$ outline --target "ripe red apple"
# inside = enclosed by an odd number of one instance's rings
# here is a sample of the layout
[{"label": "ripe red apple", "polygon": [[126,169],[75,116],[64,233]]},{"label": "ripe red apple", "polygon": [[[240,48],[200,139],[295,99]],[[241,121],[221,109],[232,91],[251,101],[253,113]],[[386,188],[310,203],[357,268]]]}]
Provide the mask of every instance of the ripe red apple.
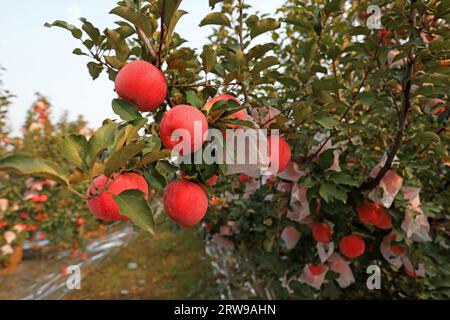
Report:
[{"label": "ripe red apple", "polygon": [[326,267],[324,265],[320,264],[310,264],[308,268],[309,268],[310,273],[314,276],[317,276],[322,274],[326,271]]},{"label": "ripe red apple", "polygon": [[209,186],[214,186],[217,182],[219,177],[217,176],[219,175],[214,175],[211,177],[206,181]]},{"label": "ripe red apple", "polygon": [[352,234],[342,238],[339,244],[340,251],[341,251],[343,255],[350,259],[353,259],[358,257],[364,254],[365,250],[365,243],[362,237],[358,235],[354,234]]},{"label": "ripe red apple", "polygon": [[240,174],[239,176],[239,180],[242,184],[246,184],[250,179],[250,177],[244,174]]},{"label": "ripe red apple", "polygon": [[184,180],[177,180],[170,183],[166,188],[164,194],[164,207],[166,212],[171,219],[183,227],[192,227],[199,223],[204,217],[208,208],[208,199],[205,191],[199,184]]},{"label": "ripe red apple", "polygon": [[383,210],[380,221],[375,225],[377,227],[384,230],[392,229],[393,227],[392,223],[392,219],[391,215],[384,210]]},{"label": "ripe red apple", "polygon": [[381,222],[382,216],[385,211],[383,207],[379,204],[371,202],[365,201],[359,205],[357,209],[358,215],[362,223],[372,225],[376,225]]},{"label": "ripe red apple", "polygon": [[331,239],[333,232],[331,228],[327,223],[323,222],[321,223],[316,223],[312,225],[312,233],[313,237],[317,242],[324,243],[329,243]]},{"label": "ripe red apple", "polygon": [[147,112],[156,110],[166,98],[167,90],[167,82],[162,72],[157,68],[146,61],[138,60],[126,64],[119,72],[115,80],[115,88],[118,94],[122,99],[135,104],[138,110],[142,112]]},{"label": "ripe red apple", "polygon": [[[216,102],[223,100],[233,100],[240,104],[242,103],[235,97],[231,95],[227,94],[222,94],[211,99],[204,105],[203,110],[209,111]],[[242,109],[231,115],[226,118],[230,119],[234,119],[247,120],[247,114],[245,109]],[[230,124],[226,126],[233,129],[239,128],[243,127],[242,126]]]},{"label": "ripe red apple", "polygon": [[[98,218],[107,221],[125,221],[129,218],[121,215],[118,207],[113,197],[114,195],[118,195],[126,190],[136,189],[141,191],[145,194],[145,198],[148,199],[148,186],[145,178],[135,173],[125,173],[108,178],[104,175],[98,177],[93,180],[87,192],[88,199],[87,204],[91,212]],[[103,189],[109,182],[111,182],[106,190],[101,191],[100,195],[97,195],[99,191]]]},{"label": "ripe red apple", "polygon": [[[277,135],[272,135],[267,137],[268,143],[268,153],[271,165],[271,167],[276,167],[277,171],[272,173],[277,173],[285,170],[289,163],[291,158],[291,152],[290,147],[286,140],[281,137]],[[276,144],[278,142],[278,148],[274,147],[274,153],[272,153],[272,145]]]},{"label": "ripe red apple", "polygon": [[[176,146],[183,140],[182,134],[179,139],[172,139],[172,133],[178,129],[184,129],[190,136],[190,143],[185,141],[186,145],[190,145],[191,153],[195,152],[202,147],[203,142],[205,141],[208,128],[207,120],[202,112],[194,107],[187,105],[179,105],[174,107],[165,113],[161,121],[160,128],[160,135],[163,145],[168,149],[172,149]],[[181,155],[190,154],[185,151],[187,150],[182,150]],[[198,129],[194,131],[196,122],[198,126]]]}]

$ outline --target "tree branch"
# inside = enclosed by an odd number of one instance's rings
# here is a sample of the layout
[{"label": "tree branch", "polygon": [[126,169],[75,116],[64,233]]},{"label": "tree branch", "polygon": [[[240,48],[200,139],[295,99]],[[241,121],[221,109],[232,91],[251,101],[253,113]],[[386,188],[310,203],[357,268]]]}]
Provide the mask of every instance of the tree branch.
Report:
[{"label": "tree branch", "polygon": [[156,64],[157,60],[157,56],[148,37],[146,35],[144,31],[136,26],[136,30],[140,40],[143,42],[147,52],[150,58],[150,62],[154,65]]},{"label": "tree branch", "polygon": [[[400,148],[401,147],[404,130],[406,126],[408,112],[411,106],[411,87],[415,64],[415,56],[414,58],[415,51],[413,46],[409,52],[406,70],[407,78],[406,82],[403,86],[403,100],[402,107],[399,113],[398,130],[394,142],[388,155],[385,164],[374,178],[369,178],[366,182],[361,185],[360,190],[367,190],[375,188],[386,174],[392,168],[392,163]],[[412,6],[413,0],[410,5],[411,5],[409,21],[411,25],[414,29],[416,21],[415,16],[415,11]],[[410,38],[413,38],[413,31],[411,31]]]}]

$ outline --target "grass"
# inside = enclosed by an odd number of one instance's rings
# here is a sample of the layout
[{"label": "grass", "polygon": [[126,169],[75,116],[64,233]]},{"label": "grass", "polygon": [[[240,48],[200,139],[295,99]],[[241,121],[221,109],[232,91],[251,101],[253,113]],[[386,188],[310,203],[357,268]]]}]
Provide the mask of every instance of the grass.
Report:
[{"label": "grass", "polygon": [[[100,263],[89,269],[82,269],[81,290],[70,291],[64,299],[213,299],[218,297],[215,281],[211,268],[210,262],[204,251],[203,242],[195,229],[190,229],[174,233],[170,231],[161,231],[156,238],[144,232],[139,232],[135,238],[125,247],[121,248],[116,254],[108,257]],[[130,262],[137,263],[138,267],[134,271],[127,268]]]}]

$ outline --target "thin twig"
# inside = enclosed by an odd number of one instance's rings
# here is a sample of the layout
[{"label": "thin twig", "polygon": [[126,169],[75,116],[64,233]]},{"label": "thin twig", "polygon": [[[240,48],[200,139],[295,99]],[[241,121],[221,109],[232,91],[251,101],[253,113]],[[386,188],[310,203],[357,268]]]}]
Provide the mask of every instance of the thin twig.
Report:
[{"label": "thin twig", "polygon": [[144,31],[136,26],[136,30],[139,37],[142,42],[143,42],[150,59],[150,61],[153,65],[154,64],[157,62],[157,56],[153,48],[149,38],[146,35]]}]

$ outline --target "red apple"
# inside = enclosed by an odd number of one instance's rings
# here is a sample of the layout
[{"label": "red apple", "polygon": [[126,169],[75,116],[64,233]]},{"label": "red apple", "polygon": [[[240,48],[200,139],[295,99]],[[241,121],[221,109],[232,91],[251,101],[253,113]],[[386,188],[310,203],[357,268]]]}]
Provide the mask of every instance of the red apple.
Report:
[{"label": "red apple", "polygon": [[372,225],[376,225],[381,222],[382,216],[383,218],[382,214],[385,213],[384,208],[379,204],[366,201],[364,201],[359,205],[357,209],[358,215],[362,223]]},{"label": "red apple", "polygon": [[[87,205],[91,212],[98,218],[107,221],[124,221],[128,220],[128,217],[121,215],[118,207],[113,197],[114,195],[118,195],[126,190],[136,189],[141,191],[145,194],[146,200],[148,197],[148,186],[145,178],[135,173],[124,173],[109,178],[104,175],[98,177],[93,180],[87,192],[88,198]],[[98,192],[104,188],[110,182],[109,186],[98,195]]]},{"label": "red apple", "polygon": [[219,175],[214,175],[211,177],[206,181],[209,186],[214,186],[217,182],[219,177],[217,176]]},{"label": "red apple", "polygon": [[166,188],[164,194],[164,207],[166,212],[171,219],[183,227],[192,227],[198,224],[204,217],[208,208],[208,199],[205,191],[199,184],[184,180],[177,180],[170,183]]},{"label": "red apple", "polygon": [[365,250],[365,243],[362,237],[358,235],[354,234],[352,234],[342,238],[339,244],[340,251],[341,251],[343,255],[350,259],[353,259],[358,257],[364,254]]},{"label": "red apple", "polygon": [[[174,107],[165,113],[161,121],[160,128],[160,135],[163,145],[168,149],[172,149],[180,143],[183,139],[183,132],[180,133],[180,139],[173,139],[172,136],[175,130],[181,129],[185,130],[185,133],[190,135],[190,141],[184,142],[186,146],[190,146],[191,152],[184,150],[181,151],[181,155],[193,153],[202,147],[203,142],[205,141],[208,128],[208,124],[206,118],[202,112],[194,107],[187,105],[179,105]],[[197,123],[198,129],[194,131],[195,126]]]},{"label": "red apple", "polygon": [[246,184],[250,179],[250,177],[244,174],[240,174],[239,176],[239,180],[242,184]]},{"label": "red apple", "polygon": [[312,225],[312,233],[313,237],[317,242],[322,243],[329,243],[331,239],[333,232],[331,228],[327,223],[323,222],[321,223],[316,223]]},{"label": "red apple", "polygon": [[317,276],[322,274],[326,271],[326,267],[324,265],[320,264],[310,264],[308,268],[309,268],[310,273],[314,276]]},{"label": "red apple", "polygon": [[167,90],[167,82],[162,72],[157,68],[146,61],[138,60],[129,63],[122,68],[117,75],[115,81],[115,88],[118,94],[122,99],[135,104],[138,110],[142,112],[147,112],[156,110],[166,98]]},{"label": "red apple", "polygon": [[380,221],[375,225],[377,227],[384,230],[392,229],[393,227],[392,223],[392,219],[391,215],[384,210],[383,210]]},{"label": "red apple", "polygon": [[[281,137],[277,135],[272,135],[267,137],[268,143],[268,153],[271,165],[272,168],[277,168],[276,172],[272,173],[277,173],[285,170],[289,163],[291,159],[291,152],[290,147],[286,140]],[[278,149],[275,146],[278,142]]]}]

